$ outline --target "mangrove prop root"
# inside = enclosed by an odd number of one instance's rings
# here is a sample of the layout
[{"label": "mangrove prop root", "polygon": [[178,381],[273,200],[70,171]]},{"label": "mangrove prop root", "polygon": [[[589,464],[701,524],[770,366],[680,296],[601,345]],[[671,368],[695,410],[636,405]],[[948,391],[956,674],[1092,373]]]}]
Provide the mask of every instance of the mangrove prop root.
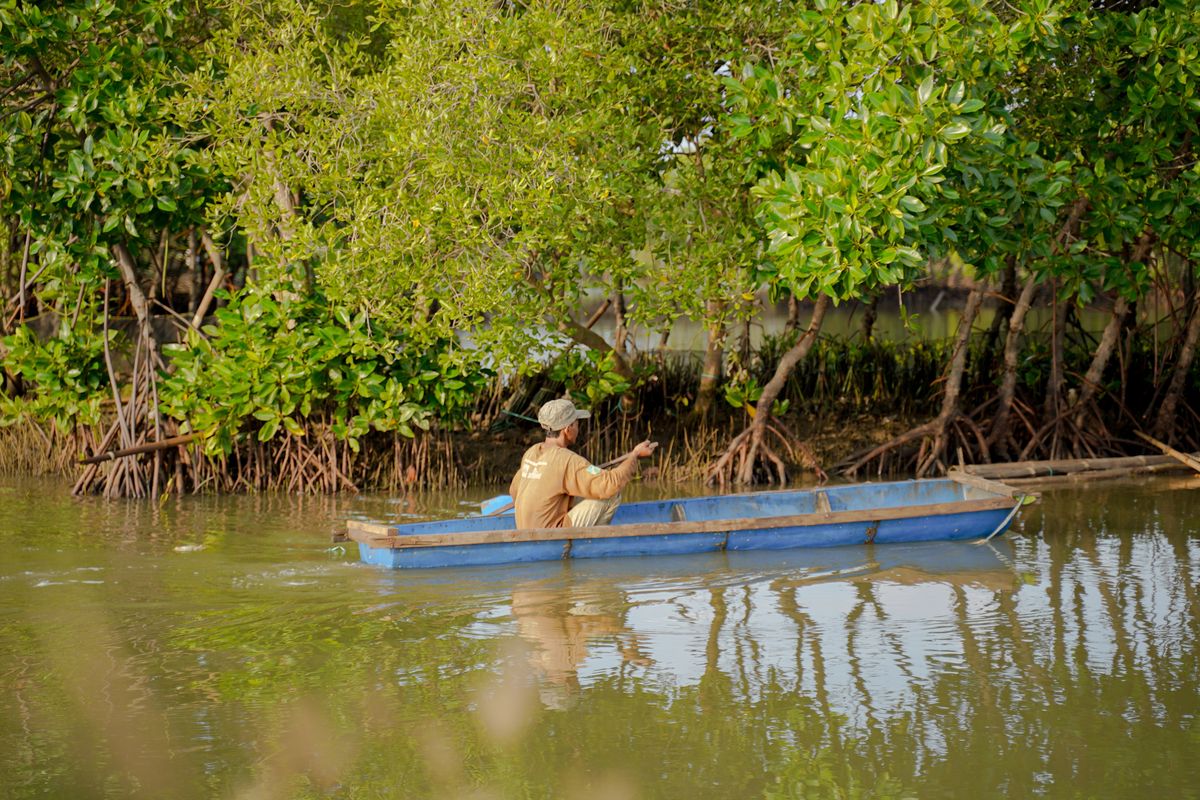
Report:
[{"label": "mangrove prop root", "polygon": [[[947,453],[970,448],[971,437],[964,437],[960,427],[967,427],[972,435],[979,431],[971,425],[961,426],[957,424],[965,417],[960,409],[960,397],[967,361],[968,343],[974,321],[982,301],[983,289],[976,287],[968,296],[950,360],[941,411],[936,419],[916,427],[869,452],[842,471],[852,477],[871,461],[878,461],[881,475],[885,459],[894,451],[907,448],[915,442],[919,442],[915,462],[916,477],[924,477],[936,470],[944,472]],[[988,460],[987,441],[980,434],[973,437],[979,449],[972,455],[982,460]]]},{"label": "mangrove prop root", "polygon": [[821,295],[815,303],[809,325],[805,332],[781,358],[770,381],[765,386],[756,404],[752,423],[733,440],[707,473],[706,483],[724,486],[732,480],[745,485],[755,483],[760,455],[763,460],[768,481],[772,482],[771,467],[775,467],[775,474],[781,485],[786,485],[787,475],[782,461],[766,440],[765,434],[769,432],[790,447],[789,437],[776,428],[771,428],[772,408],[796,366],[806,357],[815,343],[830,302],[828,295]]},{"label": "mangrove prop root", "polygon": [[1031,276],[1026,282],[1009,318],[1009,325],[1004,348],[1004,359],[1003,376],[998,397],[998,404],[988,439],[989,446],[1004,445],[1009,435],[1009,419],[1013,406],[1018,376],[1021,338],[1023,334],[1025,318],[1032,305],[1033,297],[1037,287],[1036,278]]},{"label": "mangrove prop root", "polygon": [[1166,394],[1159,408],[1153,429],[1154,436],[1169,443],[1174,439],[1178,408],[1200,338],[1200,290],[1196,290],[1192,297],[1190,318]]},{"label": "mangrove prop root", "polygon": [[[823,483],[828,476],[820,466],[810,447],[790,433],[783,424],[770,424],[759,427],[749,426],[736,436],[712,465],[705,471],[704,478],[707,485],[725,488],[734,483],[746,485],[757,482],[758,475],[764,474],[766,483],[784,486],[788,481],[787,462],[779,455],[778,448],[789,454],[792,462],[811,469]],[[768,441],[766,434],[770,434],[772,441]]]},{"label": "mangrove prop root", "polygon": [[[156,493],[216,491],[281,491],[301,494],[355,492],[364,484],[396,492],[422,488],[461,488],[467,484],[453,442],[446,436],[434,433],[410,439],[385,437],[365,440],[357,453],[347,443],[336,440],[326,427],[315,427],[302,436],[281,436],[264,443],[253,439],[237,444],[228,455],[205,455],[202,446],[187,447],[189,436],[157,442],[148,412],[152,393],[150,386],[137,393],[139,426],[129,454],[84,465],[73,487],[76,495],[99,494],[108,498],[150,496]],[[119,435],[120,427],[115,420],[100,440],[80,448],[85,452],[106,453]],[[173,425],[159,424],[160,433],[170,433]]]}]

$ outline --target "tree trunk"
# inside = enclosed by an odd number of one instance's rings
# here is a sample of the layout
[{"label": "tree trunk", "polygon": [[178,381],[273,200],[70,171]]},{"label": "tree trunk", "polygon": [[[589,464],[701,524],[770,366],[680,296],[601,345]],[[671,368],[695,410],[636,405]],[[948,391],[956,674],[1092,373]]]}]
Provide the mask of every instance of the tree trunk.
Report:
[{"label": "tree trunk", "polygon": [[[272,195],[276,206],[281,214],[276,226],[279,237],[285,241],[290,241],[294,235],[292,226],[297,215],[293,195],[279,168],[275,151],[265,145],[262,150],[267,167],[268,174],[272,183]],[[270,117],[264,117],[263,126],[268,133],[273,132],[274,125]]]},{"label": "tree trunk", "polygon": [[23,323],[25,319],[27,301],[26,298],[26,278],[30,258],[31,234],[28,230],[24,240],[23,252],[18,279],[18,298],[19,320]]},{"label": "tree trunk", "polygon": [[756,406],[754,426],[764,428],[770,416],[770,409],[781,393],[794,368],[807,356],[818,336],[825,315],[830,303],[829,296],[822,294],[815,303],[809,325],[805,332],[795,344],[781,358],[771,379],[764,387]]},{"label": "tree trunk", "polygon": [[998,305],[988,330],[975,373],[975,384],[981,385],[986,381],[994,366],[997,346],[1001,330],[1011,315],[1017,291],[1017,281],[1016,258],[1010,255],[1005,260],[1005,269],[1000,290],[1001,301]]},{"label": "tree trunk", "polygon": [[656,347],[656,352],[660,362],[665,358],[667,348],[671,331],[670,326],[661,331],[658,343]]},{"label": "tree trunk", "polygon": [[[286,241],[290,241],[294,236],[292,226],[296,216],[296,209],[292,193],[289,188],[276,173],[273,178],[273,193],[276,204],[281,213],[281,220],[277,227],[280,237]],[[268,163],[274,168],[275,163],[273,158],[269,156]]]},{"label": "tree trunk", "polygon": [[1137,334],[1138,322],[1138,304],[1136,300],[1129,304],[1129,309],[1122,332],[1122,341],[1120,349],[1120,373],[1119,377],[1120,393],[1120,403],[1122,407],[1128,407],[1129,368],[1132,361]]},{"label": "tree trunk", "polygon": [[[1129,308],[1128,302],[1123,296],[1119,296],[1115,302],[1110,319],[1104,330],[1090,366],[1083,379],[1083,385],[1076,404],[1082,412],[1096,395],[1108,363],[1114,351]],[[1082,420],[1078,419],[1077,424],[1082,425]]]},{"label": "tree trunk", "polygon": [[624,356],[618,352],[601,336],[573,319],[560,320],[556,322],[557,329],[577,343],[596,351],[613,354],[614,372],[624,379],[632,382],[635,377],[631,366]]},{"label": "tree trunk", "polygon": [[[264,146],[263,151],[269,176],[272,182],[273,199],[279,212],[276,227],[277,236],[284,242],[295,240],[297,227],[302,224],[297,205],[297,196],[288,184],[279,166],[277,153],[269,147]],[[302,263],[304,291],[310,295],[314,290],[315,280],[311,259],[305,258]],[[289,290],[283,290],[275,292],[277,299],[298,300],[297,295]],[[273,121],[268,117],[264,119],[264,129],[271,133],[274,129]]]},{"label": "tree trunk", "polygon": [[615,321],[614,336],[614,349],[623,357],[628,358],[627,346],[628,330],[626,324],[626,307],[623,291],[619,288],[614,292],[613,303]]},{"label": "tree trunk", "polygon": [[815,343],[830,302],[828,295],[822,294],[815,303],[809,325],[805,332],[780,360],[772,377],[765,386],[755,408],[754,418],[749,429],[749,447],[747,456],[743,460],[736,479],[740,484],[752,484],[754,480],[754,470],[758,454],[763,451],[763,437],[772,418],[772,407],[782,392],[795,367],[805,358]]},{"label": "tree trunk", "polygon": [[[15,218],[4,225],[4,234],[0,252],[0,336],[8,334],[10,319],[9,305],[17,300],[14,291],[18,277],[16,254],[22,249],[19,222]],[[0,381],[4,373],[0,369]]]},{"label": "tree trunk", "polygon": [[977,288],[971,290],[960,322],[952,358],[941,410],[939,417],[945,420],[957,412],[965,368],[969,351],[969,341],[975,319],[982,301],[983,290]]},{"label": "tree trunk", "polygon": [[189,314],[194,314],[199,305],[201,297],[200,288],[203,282],[203,271],[201,266],[202,262],[199,257],[196,231],[194,227],[188,229],[185,274],[190,275],[190,283],[187,309]]},{"label": "tree trunk", "polygon": [[1031,275],[1027,280],[1014,306],[1010,316],[1004,351],[1004,372],[998,396],[998,406],[987,442],[988,446],[993,448],[999,445],[1003,448],[1008,432],[1010,415],[1015,393],[1021,338],[1024,331],[1024,323],[1037,287],[1036,277]]},{"label": "tree trunk", "polygon": [[1068,305],[1058,297],[1058,283],[1056,279],[1051,284],[1053,295],[1053,326],[1050,345],[1051,367],[1047,383],[1043,413],[1046,423],[1057,417],[1060,411],[1060,404],[1064,375],[1063,354]]},{"label": "tree trunk", "polygon": [[1191,308],[1190,319],[1184,335],[1184,339],[1163,401],[1159,408],[1154,427],[1154,436],[1162,441],[1170,443],[1174,435],[1176,415],[1180,398],[1184,391],[1194,358],[1198,340],[1200,340],[1200,292],[1193,291],[1190,304]]},{"label": "tree trunk", "polygon": [[223,258],[219,249],[207,231],[201,231],[201,241],[213,267],[213,275],[202,298],[196,308],[191,323],[192,328],[198,331],[211,305],[216,291],[221,285],[225,277],[225,271]]},{"label": "tree trunk", "polygon": [[791,332],[799,329],[800,309],[800,304],[797,298],[793,295],[789,293],[788,300],[788,314],[785,326],[785,332]]},{"label": "tree trunk", "polygon": [[137,279],[135,263],[132,256],[124,244],[115,244],[112,249],[131,304],[139,323],[148,326],[150,314],[148,301]]},{"label": "tree trunk", "polygon": [[[1115,301],[1110,319],[1103,332],[1094,354],[1093,359],[1085,375],[1079,396],[1075,404],[1080,413],[1076,416],[1075,423],[1077,427],[1082,428],[1088,404],[1093,401],[1098,392],[1103,375],[1120,339],[1131,305],[1124,296],[1119,295]],[[1142,262],[1150,256],[1154,239],[1152,233],[1146,232],[1137,241],[1128,255],[1126,262]]]},{"label": "tree trunk", "polygon": [[872,341],[873,335],[873,329],[877,319],[879,298],[879,294],[875,293],[869,300],[864,307],[864,313],[862,325],[862,337],[864,343]]},{"label": "tree trunk", "polygon": [[738,344],[738,354],[741,365],[743,369],[749,370],[752,353],[751,340],[751,319],[748,317],[741,322],[741,329]]},{"label": "tree trunk", "polygon": [[713,406],[716,394],[721,382],[727,329],[723,321],[724,301],[710,300],[707,304],[707,314],[708,318],[706,347],[696,402],[693,409],[693,419],[702,420],[708,416]]},{"label": "tree trunk", "polygon": [[917,477],[924,477],[937,465],[946,447],[946,430],[951,421],[959,414],[959,402],[969,349],[969,341],[975,319],[982,301],[983,291],[979,287],[970,291],[959,326],[946,383],[941,411],[933,426],[934,434],[933,443],[924,459],[918,464]]},{"label": "tree trunk", "polygon": [[[13,248],[13,237],[11,233],[13,226],[11,222],[4,224],[4,236],[0,238],[0,337],[7,335],[8,300],[10,293],[11,265]],[[0,368],[0,390],[3,390],[3,370]]]},{"label": "tree trunk", "polygon": [[[628,329],[626,323],[626,307],[624,295],[619,285],[613,296],[613,305],[615,321],[614,340],[614,345],[613,349],[616,357],[622,359],[627,365],[631,363],[628,345]],[[627,415],[632,414],[636,407],[636,399],[633,393],[633,385],[632,380],[628,391],[622,393],[620,400],[620,406],[622,413]]]}]

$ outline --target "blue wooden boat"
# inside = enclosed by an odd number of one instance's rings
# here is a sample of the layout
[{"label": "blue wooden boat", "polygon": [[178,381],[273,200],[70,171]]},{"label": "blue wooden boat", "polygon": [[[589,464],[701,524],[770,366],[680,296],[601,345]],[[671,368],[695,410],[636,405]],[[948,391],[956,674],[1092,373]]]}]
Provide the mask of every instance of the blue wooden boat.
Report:
[{"label": "blue wooden boat", "polygon": [[628,503],[620,505],[610,525],[573,528],[517,529],[512,515],[481,516],[389,526],[357,521],[348,522],[348,536],[358,544],[361,559],[366,563],[395,568],[478,566],[565,559],[681,554],[714,551],[777,550],[794,548],[991,538],[1008,528],[1027,495],[1000,482],[954,473],[945,479],[853,484],[816,489],[772,491]]}]

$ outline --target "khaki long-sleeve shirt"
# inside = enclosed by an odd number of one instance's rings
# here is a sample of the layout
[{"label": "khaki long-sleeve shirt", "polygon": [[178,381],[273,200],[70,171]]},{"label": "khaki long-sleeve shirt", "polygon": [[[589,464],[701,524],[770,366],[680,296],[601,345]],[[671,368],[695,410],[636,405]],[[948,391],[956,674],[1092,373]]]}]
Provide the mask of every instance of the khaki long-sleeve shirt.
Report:
[{"label": "khaki long-sleeve shirt", "polygon": [[516,527],[521,528],[548,528],[565,526],[572,496],[590,499],[608,499],[620,491],[637,471],[637,458],[630,458],[613,469],[605,470],[591,464],[584,458],[566,448],[540,443],[529,448],[523,456],[520,470],[513,478],[509,492],[514,500]]}]

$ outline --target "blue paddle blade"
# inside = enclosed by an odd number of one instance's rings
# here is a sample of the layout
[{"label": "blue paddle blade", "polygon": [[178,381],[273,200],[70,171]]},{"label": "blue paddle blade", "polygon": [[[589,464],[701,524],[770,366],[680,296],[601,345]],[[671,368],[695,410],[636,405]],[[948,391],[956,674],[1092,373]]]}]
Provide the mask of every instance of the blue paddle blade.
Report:
[{"label": "blue paddle blade", "polygon": [[501,495],[488,499],[481,504],[481,515],[486,516],[494,513],[513,502],[512,496],[507,495]]}]

